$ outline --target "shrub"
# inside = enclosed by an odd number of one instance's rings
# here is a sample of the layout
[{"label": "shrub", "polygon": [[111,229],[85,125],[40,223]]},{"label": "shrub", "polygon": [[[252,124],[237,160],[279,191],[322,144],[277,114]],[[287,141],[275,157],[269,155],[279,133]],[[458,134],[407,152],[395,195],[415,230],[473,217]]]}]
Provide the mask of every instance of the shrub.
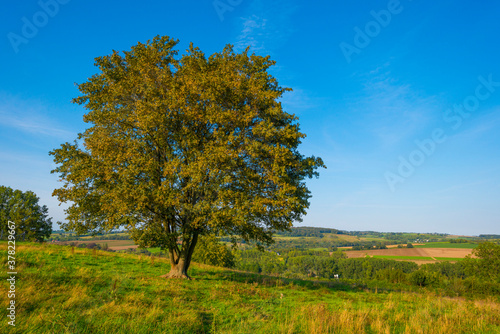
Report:
[{"label": "shrub", "polygon": [[216,237],[212,236],[203,236],[199,238],[197,246],[193,255],[193,261],[215,266],[226,267],[231,268],[235,266],[235,258],[233,252],[224,244],[220,243]]},{"label": "shrub", "polygon": [[412,284],[417,285],[422,287],[436,284],[440,282],[440,277],[439,273],[426,271],[422,269],[420,269],[410,274],[409,279]]}]

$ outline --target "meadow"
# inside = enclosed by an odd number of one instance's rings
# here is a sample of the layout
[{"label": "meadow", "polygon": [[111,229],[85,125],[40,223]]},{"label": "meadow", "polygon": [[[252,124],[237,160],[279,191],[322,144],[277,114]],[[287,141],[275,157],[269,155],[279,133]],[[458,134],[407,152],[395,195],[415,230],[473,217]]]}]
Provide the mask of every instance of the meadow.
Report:
[{"label": "meadow", "polygon": [[427,243],[413,246],[416,248],[445,248],[466,249],[473,249],[477,247],[479,245],[476,243],[471,242],[469,243],[460,243],[440,242],[431,242]]},{"label": "meadow", "polygon": [[[22,243],[17,246],[18,289],[16,295],[17,310],[16,327],[8,332],[15,333],[257,333],[500,333],[500,301],[498,297],[472,298],[450,298],[430,289],[400,289],[397,285],[382,288],[343,280],[301,280],[255,274],[194,263],[189,271],[194,280],[167,280],[159,277],[169,271],[169,264],[162,258],[102,251],[47,244]],[[7,286],[5,279],[0,286],[2,317],[4,323],[1,328],[6,328]],[[7,258],[6,245],[2,242],[2,257]]]}]

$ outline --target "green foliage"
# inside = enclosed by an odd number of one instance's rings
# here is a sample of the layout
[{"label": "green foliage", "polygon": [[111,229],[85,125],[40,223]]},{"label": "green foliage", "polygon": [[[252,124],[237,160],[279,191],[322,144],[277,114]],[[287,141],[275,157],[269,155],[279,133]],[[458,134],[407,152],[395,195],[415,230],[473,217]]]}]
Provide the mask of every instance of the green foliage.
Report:
[{"label": "green foliage", "polygon": [[396,283],[398,284],[407,282],[407,274],[401,268],[387,267],[388,268],[380,269],[375,273],[374,277],[375,279],[380,281],[384,281],[384,280],[392,283]]},{"label": "green foliage", "polygon": [[208,57],[192,44],[186,54],[179,57],[175,47],[178,42],[167,36],[158,36],[144,44],[139,43],[130,50],[95,58],[99,72],[78,86],[81,95],[73,101],[89,110],[83,120],[91,125],[73,144],[66,143],[51,152],[58,167],[52,172],[59,174],[65,185],[52,193],[62,202],[70,202],[64,229],[80,233],[99,232],[123,226],[129,230],[136,243],[143,247],[160,247],[170,252],[173,268],[181,265],[184,277],[199,235],[214,234],[267,244],[272,242],[272,231],[287,229],[304,214],[309,205],[310,194],[304,180],[318,175],[317,169],[324,166],[321,158],[301,156],[298,147],[305,135],[300,132],[296,117],[284,111],[279,100],[289,88],[280,87],[277,80],[267,72],[276,63],[268,57],[247,54],[249,49],[237,54],[230,45]]},{"label": "green foliage", "polygon": [[465,239],[450,239],[449,242],[452,243],[468,243],[469,241]]},{"label": "green foliage", "polygon": [[388,269],[391,270],[400,270],[406,274],[417,270],[418,265],[412,262],[399,261],[383,259],[372,258],[366,257],[368,258],[359,258],[343,259],[338,262],[339,273],[343,278],[350,279],[371,279],[377,276],[379,271]]},{"label": "green foliage", "polygon": [[414,248],[414,247],[412,243],[409,243],[405,246],[408,248]]},{"label": "green foliage", "polygon": [[[295,250],[287,251],[281,251],[279,256],[276,252],[259,252],[255,250],[238,251],[238,259],[236,262],[237,269],[259,273],[283,275],[287,277],[303,278],[312,277],[327,279],[332,279],[337,275],[344,279],[361,280],[369,280],[376,278],[381,280],[403,282],[405,281],[400,274],[406,275],[418,269],[418,265],[412,262],[398,261],[374,258],[347,258],[344,251],[328,252],[319,252]],[[390,271],[390,275],[385,276],[385,271]]]},{"label": "green foliage", "polygon": [[486,239],[499,239],[500,241],[500,235],[496,234],[481,234],[480,233],[479,238]]},{"label": "green foliage", "polygon": [[479,259],[474,259],[469,256],[464,262],[464,264],[467,268],[468,272],[472,275],[478,276],[488,280],[500,282],[500,245],[490,241],[479,243],[479,245],[473,250],[473,254]]},{"label": "green foliage", "polygon": [[280,231],[276,232],[276,235],[292,237],[314,237],[323,238],[323,234],[337,234],[339,231],[335,229],[323,228],[311,227],[301,226],[299,227],[294,227],[287,231]]},{"label": "green foliage", "polygon": [[106,234],[102,234],[90,235],[92,234],[77,235],[70,233],[59,232],[57,233],[52,233],[49,240],[55,240],[63,242],[68,241],[72,241],[87,240],[85,241],[94,240],[131,240],[129,233],[117,232],[113,232]]},{"label": "green foliage", "polygon": [[444,277],[453,278],[463,278],[467,277],[466,270],[464,263],[460,262],[455,263],[445,262],[437,262],[435,263],[423,264],[420,268],[425,271],[434,272],[438,273]]},{"label": "green foliage", "polygon": [[427,271],[419,269],[420,270],[415,271],[409,275],[409,281],[413,284],[422,287],[439,283],[440,279],[440,277],[439,273],[430,271]]},{"label": "green foliage", "polygon": [[16,237],[16,241],[37,241],[42,242],[51,235],[52,229],[52,218],[48,218],[48,209],[45,205],[41,206],[38,204],[39,198],[31,191],[23,192],[19,190],[14,190],[10,187],[0,186],[0,239],[6,240],[8,235],[8,221],[12,221],[15,225]]},{"label": "green foliage", "polygon": [[222,267],[233,268],[235,265],[235,257],[231,249],[224,244],[220,243],[218,239],[214,236],[210,235],[208,236],[201,236],[198,242],[197,247],[193,255],[193,261],[205,264]]}]

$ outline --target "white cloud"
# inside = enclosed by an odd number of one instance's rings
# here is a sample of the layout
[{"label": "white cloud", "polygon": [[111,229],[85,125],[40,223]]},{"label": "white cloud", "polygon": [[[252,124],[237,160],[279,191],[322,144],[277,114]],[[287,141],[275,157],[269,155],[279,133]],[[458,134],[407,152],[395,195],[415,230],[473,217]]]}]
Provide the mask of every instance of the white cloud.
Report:
[{"label": "white cloud", "polygon": [[240,34],[237,39],[238,40],[234,48],[238,51],[244,50],[247,46],[251,46],[251,52],[257,52],[265,50],[265,43],[269,36],[265,36],[269,33],[266,30],[266,25],[267,21],[265,18],[261,18],[255,15],[251,16],[243,19],[243,23],[242,24],[243,28]]},{"label": "white cloud", "polygon": [[365,88],[348,101],[349,113],[356,115],[355,122],[352,126],[363,136],[371,136],[373,140],[373,145],[382,149],[392,150],[401,144],[413,142],[421,133],[433,128],[440,119],[442,113],[441,102],[434,96],[426,96],[412,88],[411,84],[399,81],[393,78],[390,71],[390,62],[387,63],[368,73],[356,75],[363,84]]},{"label": "white cloud", "polygon": [[251,47],[250,51],[260,54],[272,54],[272,50],[281,45],[290,37],[293,31],[290,17],[295,10],[295,6],[291,5],[290,1],[279,1],[267,2],[260,0],[252,2],[248,9],[248,15],[240,18],[238,24],[240,32],[236,38],[235,46],[235,50],[239,52],[243,50],[248,46]]},{"label": "white cloud", "polygon": [[313,99],[309,96],[307,92],[300,88],[293,88],[293,91],[285,92],[283,96],[280,101],[282,102],[283,108],[286,112],[291,113],[298,115],[305,113],[319,107],[318,99]]},{"label": "white cloud", "polygon": [[49,108],[41,102],[36,100],[25,100],[12,96],[4,94],[0,94],[2,101],[0,104],[0,126],[36,136],[53,137],[60,139],[64,139],[75,136],[74,132],[66,130],[58,121],[48,116],[50,113]]},{"label": "white cloud", "polygon": [[461,128],[458,128],[458,133],[454,137],[454,138],[471,142],[479,139],[477,138],[488,136],[497,136],[498,132],[500,128],[500,108],[494,108],[493,110],[485,112],[481,116],[475,115],[471,115],[470,117],[463,120],[463,123],[465,127],[470,124],[469,128],[461,132]]}]

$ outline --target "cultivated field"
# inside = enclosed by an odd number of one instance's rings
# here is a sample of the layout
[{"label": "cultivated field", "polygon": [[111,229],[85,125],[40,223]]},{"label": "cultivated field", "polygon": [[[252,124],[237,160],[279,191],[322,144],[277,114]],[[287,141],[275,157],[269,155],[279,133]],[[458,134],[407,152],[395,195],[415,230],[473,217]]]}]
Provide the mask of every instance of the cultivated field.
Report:
[{"label": "cultivated field", "polygon": [[367,256],[399,260],[413,261],[419,264],[436,262],[445,260],[452,261],[457,261],[464,258],[468,255],[472,253],[472,249],[456,248],[393,248],[389,249],[366,250],[356,251],[348,251],[346,253],[349,258],[358,258]]}]

